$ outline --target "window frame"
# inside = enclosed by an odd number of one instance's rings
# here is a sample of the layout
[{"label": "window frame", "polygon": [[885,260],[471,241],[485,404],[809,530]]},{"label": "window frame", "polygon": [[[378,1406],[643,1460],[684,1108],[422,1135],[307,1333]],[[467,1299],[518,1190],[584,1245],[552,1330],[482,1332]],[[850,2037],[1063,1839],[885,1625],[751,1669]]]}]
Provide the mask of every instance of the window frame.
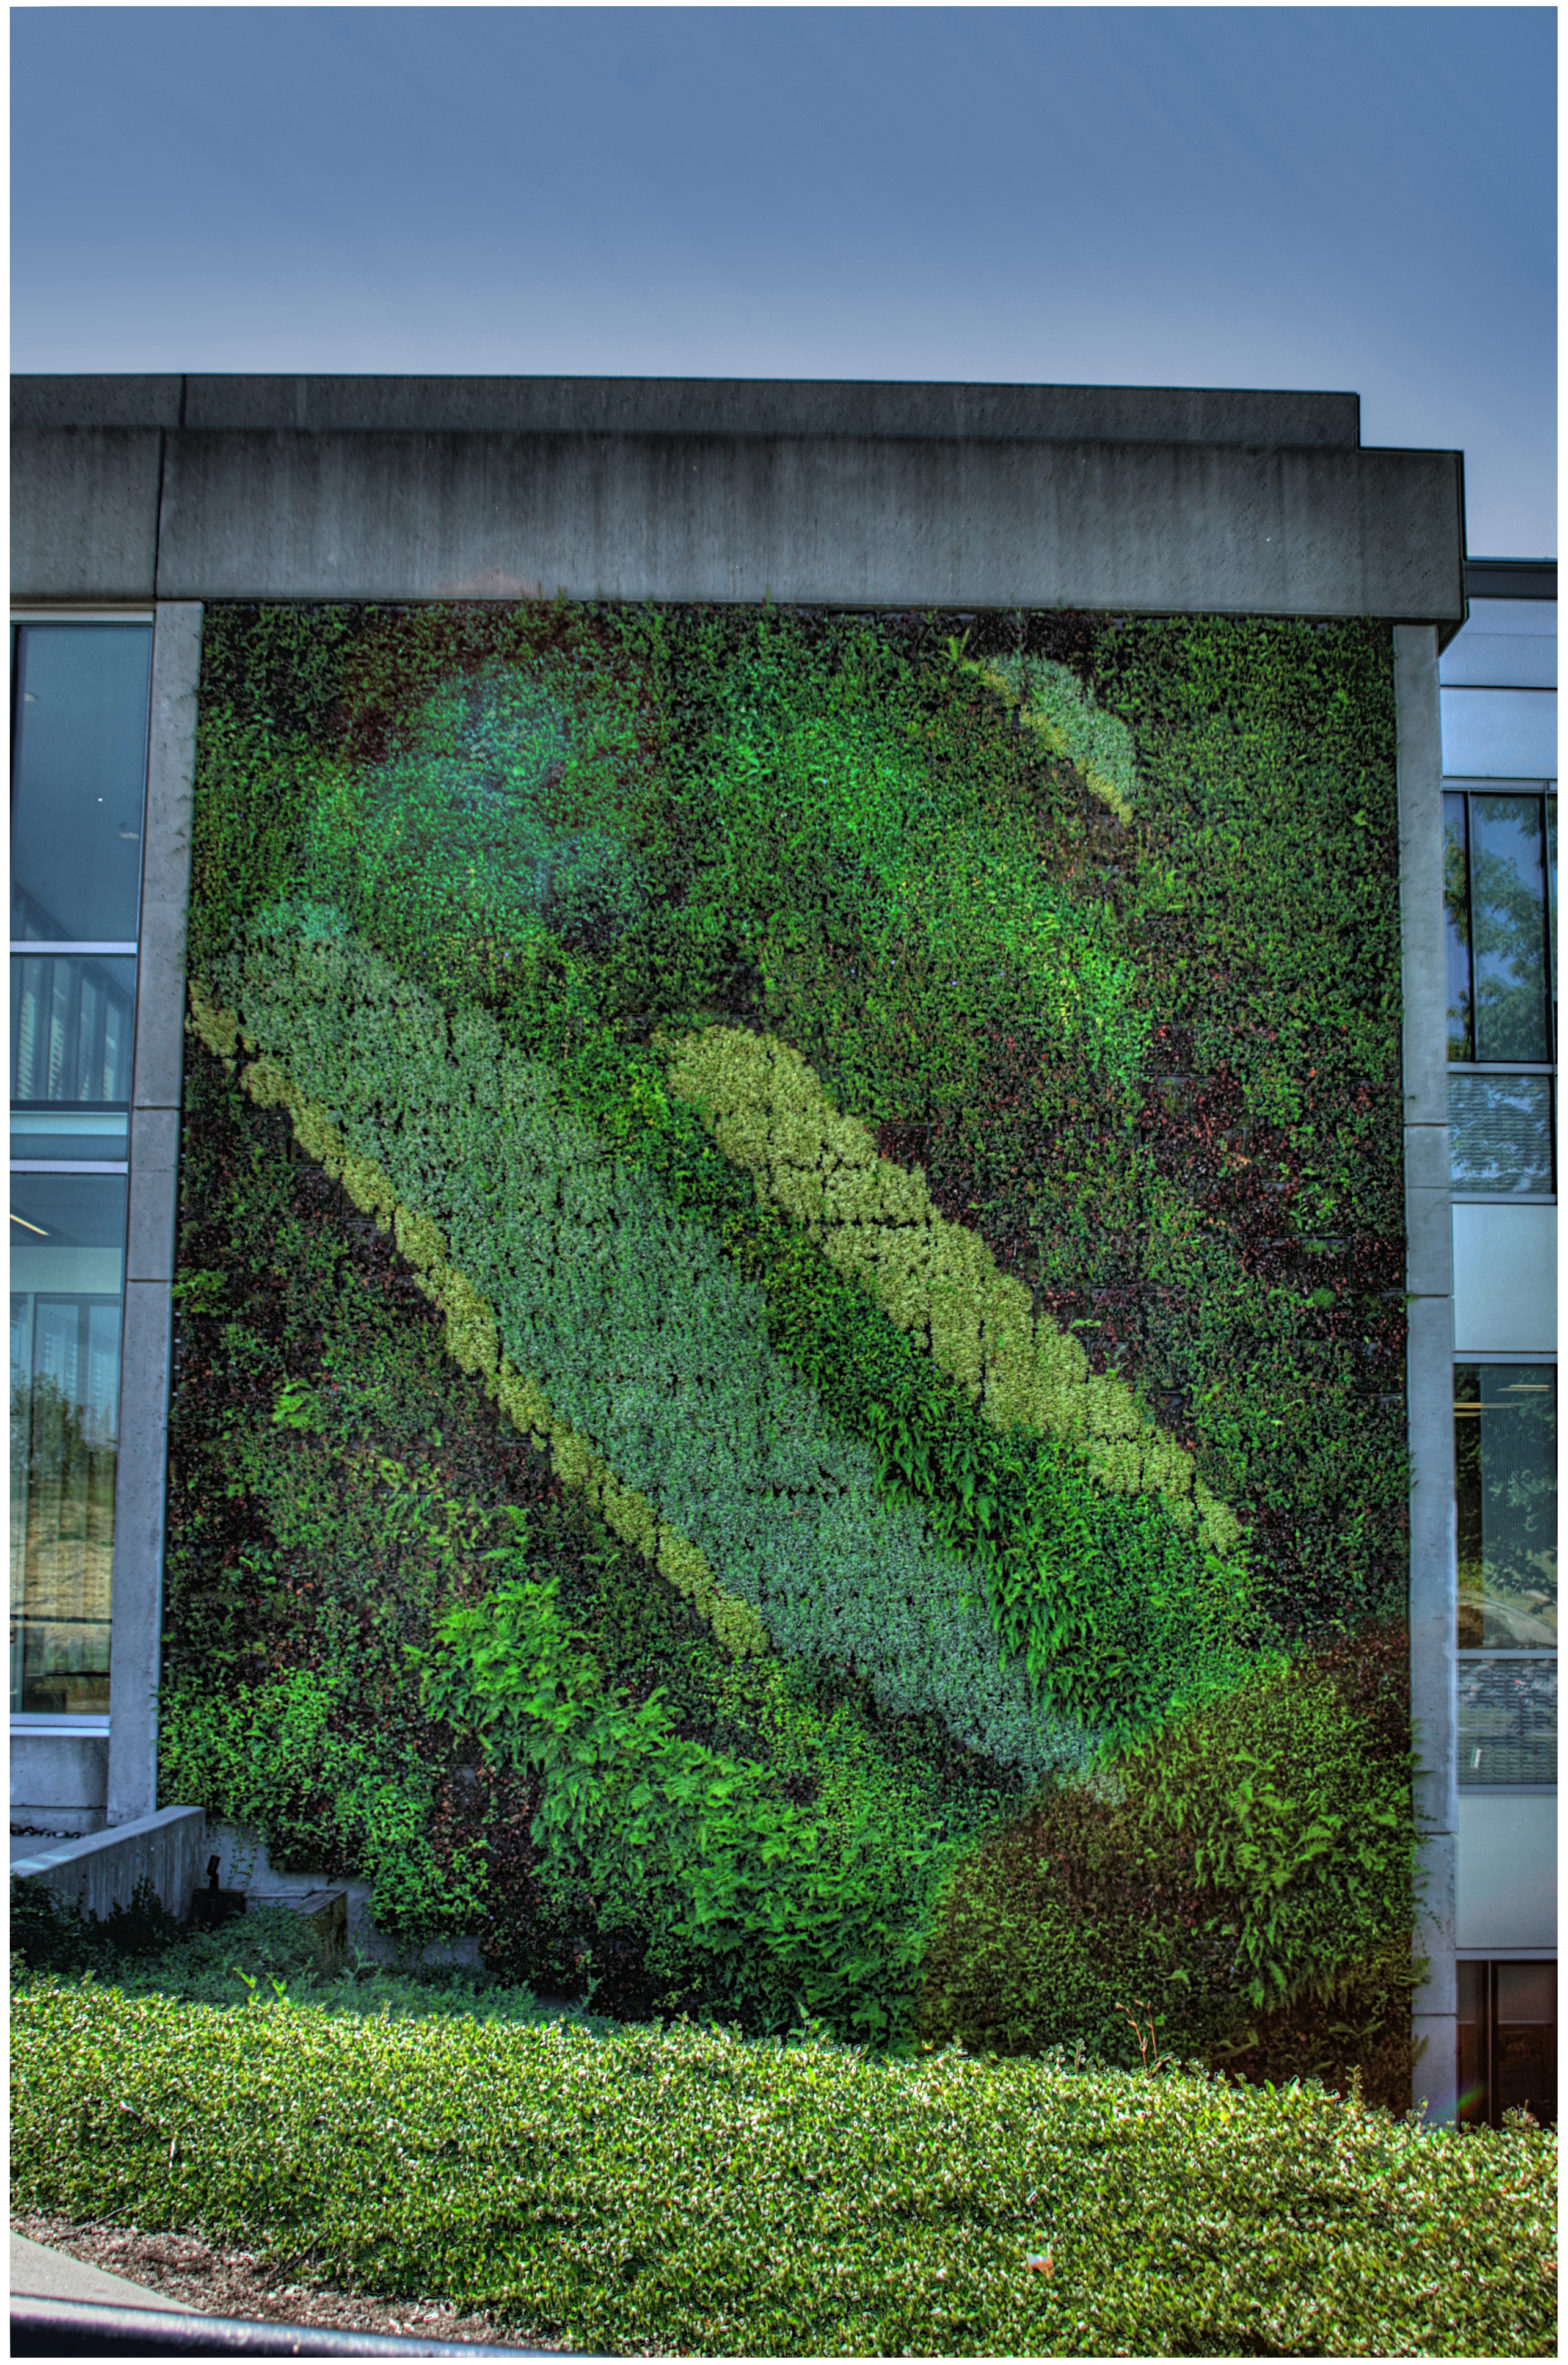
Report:
[{"label": "window frame", "polygon": [[[134,957],[138,963],[132,1006],[132,1102],[127,1106],[126,1157],[115,1161],[9,1158],[11,1174],[114,1175],[129,1179],[134,1085],[134,1044],[141,979],[141,914],[147,867],[146,806],[152,747],[152,668],[149,664],[142,775],[143,822],[139,852],[136,898],[138,934],[134,942],[100,940],[10,940],[10,957]],[[17,774],[16,763],[19,726],[20,630],[25,627],[96,625],[137,627],[156,635],[156,610],[142,602],[120,606],[102,602],[44,607],[18,604],[10,609],[10,744],[13,813]],[[72,1712],[9,1707],[10,1728],[14,1737],[66,1734],[81,1738],[106,1737],[111,1729],[112,1693],[108,1710]],[[120,1342],[122,1366],[116,1389],[123,1383],[125,1281],[122,1272]],[[115,1585],[111,1561],[110,1619]],[[129,1199],[127,1195],[127,1251]]]}]

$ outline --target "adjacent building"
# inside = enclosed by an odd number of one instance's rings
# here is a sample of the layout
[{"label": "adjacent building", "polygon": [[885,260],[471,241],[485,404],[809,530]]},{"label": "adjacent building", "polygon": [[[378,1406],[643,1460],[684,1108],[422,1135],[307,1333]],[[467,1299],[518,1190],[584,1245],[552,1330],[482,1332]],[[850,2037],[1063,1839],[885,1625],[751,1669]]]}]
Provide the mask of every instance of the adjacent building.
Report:
[{"label": "adjacent building", "polygon": [[612,381],[223,378],[24,378],[13,382],[12,1361],[12,1828],[74,1834],[137,1821],[157,1809],[157,1703],[191,808],[203,611],[209,604],[568,600],[1377,619],[1393,629],[1399,736],[1411,1495],[1411,1666],[1426,1907],[1417,2089],[1440,2116],[1555,2107],[1555,1106],[1556,1048],[1555,563],[1466,558],[1460,455],[1362,448],[1354,396],[1116,389]]}]

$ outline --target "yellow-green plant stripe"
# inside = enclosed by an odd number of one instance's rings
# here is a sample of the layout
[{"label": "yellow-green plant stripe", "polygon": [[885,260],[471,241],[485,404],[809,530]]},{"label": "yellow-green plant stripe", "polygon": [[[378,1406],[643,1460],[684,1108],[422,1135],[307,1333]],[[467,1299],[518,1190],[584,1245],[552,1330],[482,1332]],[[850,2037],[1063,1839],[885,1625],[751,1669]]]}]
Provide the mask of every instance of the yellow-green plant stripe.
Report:
[{"label": "yellow-green plant stripe", "polygon": [[1136,781],[1133,740],[1125,723],[1096,706],[1068,666],[1057,661],[1020,654],[970,665],[988,687],[1019,711],[1019,718],[1050,751],[1071,761],[1089,787],[1125,824],[1132,821]]},{"label": "yellow-green plant stripe", "polygon": [[[709,1625],[717,1641],[735,1658],[764,1655],[772,1648],[763,1622],[750,1605],[722,1589],[703,1551],[667,1522],[642,1493],[623,1484],[593,1442],[559,1418],[537,1380],[516,1368],[501,1351],[495,1311],[449,1258],[445,1239],[433,1219],[400,1203],[387,1173],[373,1161],[356,1154],[322,1107],[304,1100],[278,1062],[264,1056],[247,1062],[239,1070],[241,1084],[258,1106],[284,1108],[300,1145],[383,1230],[390,1230],[418,1285],[445,1317],[447,1349],[461,1368],[479,1377],[514,1427],[549,1452],[562,1485],[584,1494],[614,1534],[652,1564]],[[189,991],[195,1029],[206,1047],[233,1069],[242,1039],[237,1015],[216,1005],[194,979]]]},{"label": "yellow-green plant stripe", "polygon": [[1035,1309],[1025,1284],[1000,1272],[980,1236],[936,1211],[922,1173],[879,1156],[869,1127],[834,1108],[810,1064],[785,1043],[741,1028],[713,1024],[664,1045],[671,1090],[699,1113],[724,1155],[753,1174],[760,1191],[803,1226],[838,1269],[867,1283],[882,1308],[974,1401],[991,1424],[1072,1444],[1099,1485],[1118,1492],[1158,1494],[1176,1522],[1221,1556],[1238,1548],[1242,1529],[1233,1511],[1210,1493],[1186,1449],[1147,1420],[1125,1383],[1092,1373],[1082,1345]]}]

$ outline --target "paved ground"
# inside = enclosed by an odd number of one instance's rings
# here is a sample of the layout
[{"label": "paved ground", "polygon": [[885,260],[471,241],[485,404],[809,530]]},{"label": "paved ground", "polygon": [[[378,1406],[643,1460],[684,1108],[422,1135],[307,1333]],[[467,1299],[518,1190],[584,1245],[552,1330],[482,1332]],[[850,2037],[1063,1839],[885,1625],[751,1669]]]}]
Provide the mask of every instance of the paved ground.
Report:
[{"label": "paved ground", "polygon": [[[393,2333],[553,2351],[565,2346],[560,2340],[515,2327],[502,2327],[483,2314],[459,2314],[448,2301],[410,2299],[400,2301],[318,2287],[312,2281],[288,2279],[302,2269],[280,2270],[255,2253],[208,2244],[195,2236],[141,2233],[134,2229],[82,2224],[42,2215],[18,2215],[12,2230],[12,2289],[30,2295],[177,2308],[217,2316],[266,2320],[369,2333]],[[18,2249],[27,2257],[50,2263],[17,2272]],[[23,2278],[45,2272],[61,2276],[59,2284]],[[69,2276],[91,2277],[96,2288],[64,2281]]]},{"label": "paved ground", "polygon": [[194,2312],[187,2302],[104,2271],[98,2267],[10,2231],[10,2287],[12,2295],[128,2307],[149,2307]]}]

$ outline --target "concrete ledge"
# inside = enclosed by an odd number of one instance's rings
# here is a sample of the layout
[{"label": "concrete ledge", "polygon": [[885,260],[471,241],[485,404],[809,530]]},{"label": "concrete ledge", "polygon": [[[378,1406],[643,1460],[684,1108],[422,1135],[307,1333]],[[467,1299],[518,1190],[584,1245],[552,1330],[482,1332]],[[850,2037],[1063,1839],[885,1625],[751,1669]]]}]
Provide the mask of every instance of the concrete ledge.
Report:
[{"label": "concrete ledge", "polygon": [[114,1906],[128,1907],[139,1883],[150,1881],[167,1913],[187,1919],[206,1844],[206,1818],[199,1807],[170,1807],[135,1821],[72,1840],[11,1862],[11,1877],[38,1881],[63,1901],[75,1902],[103,1922]]},{"label": "concrete ledge", "polygon": [[974,383],[743,379],[197,374],[185,376],[37,375],[12,378],[12,424],[18,428],[91,427],[334,430],[870,435],[1087,439],[1357,448],[1360,398],[1355,393]]},{"label": "concrete ledge", "polygon": [[884,606],[954,606],[1450,619],[1462,614],[1459,471],[1456,455],[1168,444],[882,437],[228,431],[167,434],[156,590],[161,599],[579,598]]},{"label": "concrete ledge", "polygon": [[141,601],[151,599],[155,585],[158,506],[163,437],[157,429],[86,427],[12,434],[11,587],[16,598]]},{"label": "concrete ledge", "polygon": [[11,1732],[10,1740],[11,1821],[48,1830],[98,1829],[105,1819],[109,1738],[106,1719],[101,1730],[80,1732],[64,1729]]},{"label": "concrete ledge", "polygon": [[[42,380],[16,390],[12,490],[14,593],[30,599],[599,599],[903,607],[1080,608],[1113,612],[1365,616],[1453,627],[1464,617],[1461,455],[1360,448],[1350,430],[1355,398],[1136,389],[915,387],[736,381],[198,379],[154,382]],[[80,421],[161,413],[160,426],[68,423]]]}]

